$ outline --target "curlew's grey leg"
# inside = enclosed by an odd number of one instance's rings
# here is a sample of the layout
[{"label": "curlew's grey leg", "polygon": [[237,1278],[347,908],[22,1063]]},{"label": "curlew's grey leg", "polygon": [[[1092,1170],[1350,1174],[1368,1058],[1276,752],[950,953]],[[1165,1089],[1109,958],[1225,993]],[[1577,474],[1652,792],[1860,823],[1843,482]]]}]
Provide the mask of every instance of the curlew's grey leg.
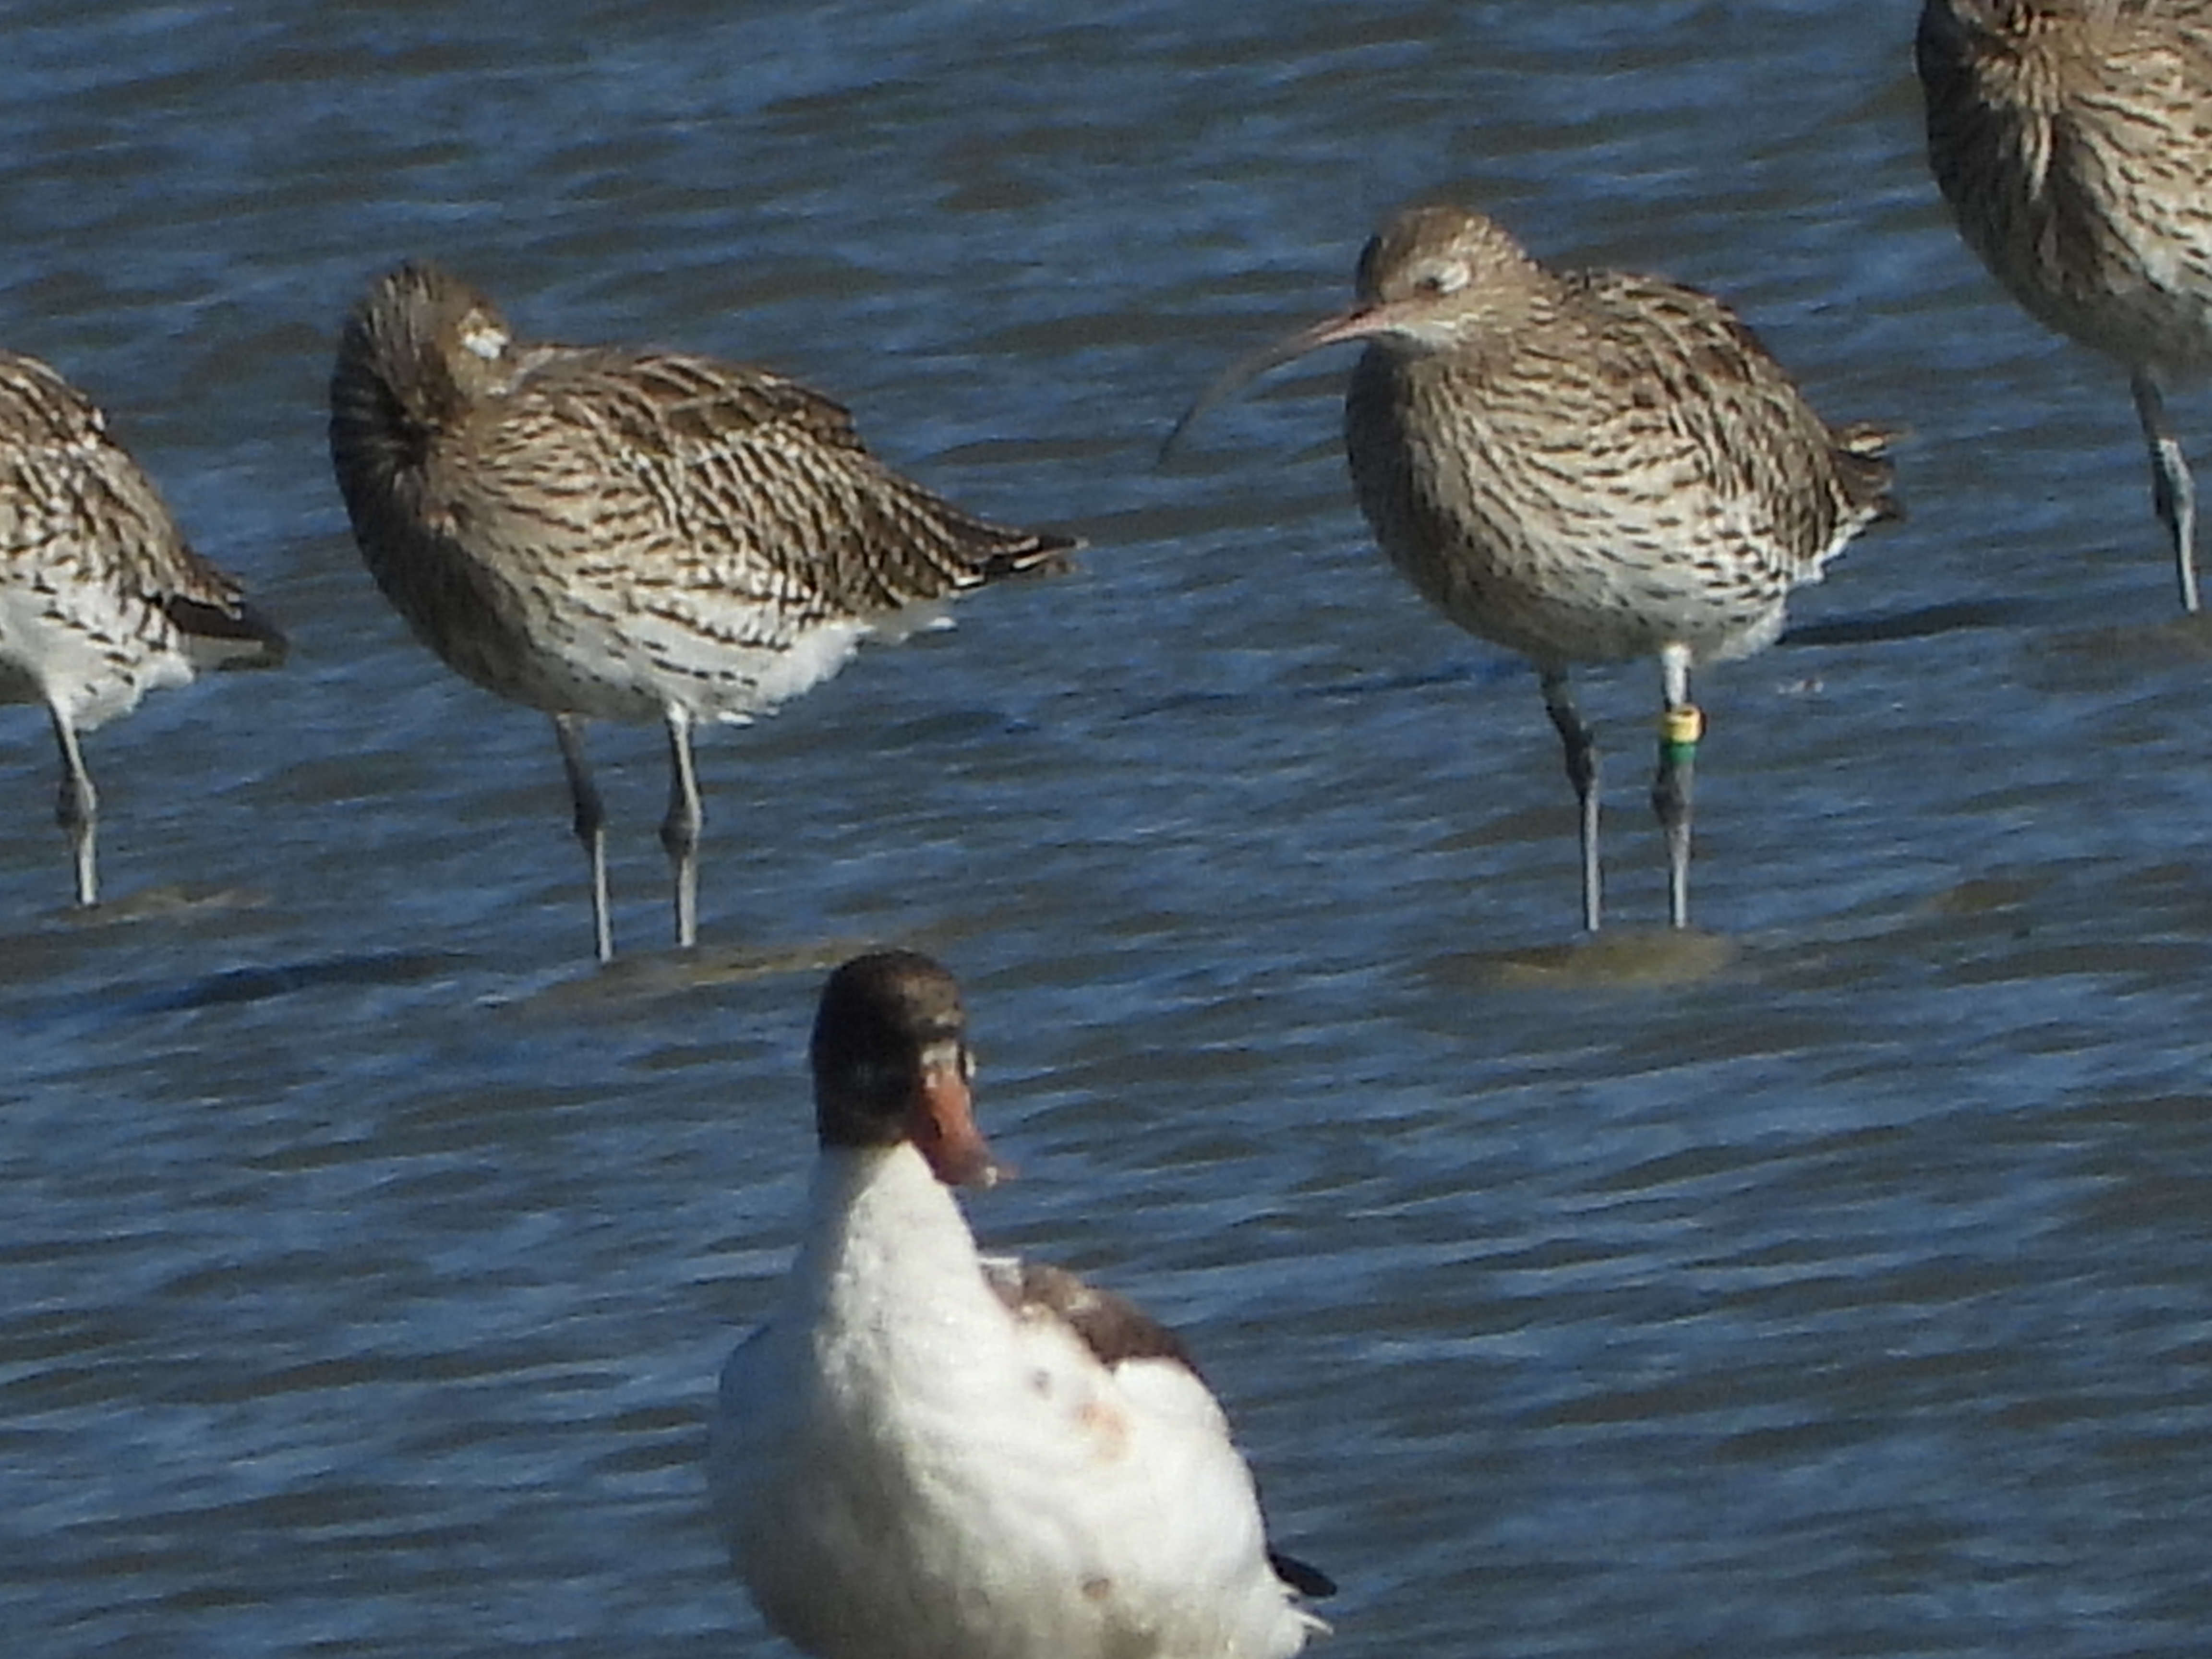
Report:
[{"label": "curlew's grey leg", "polygon": [[562,714],[552,717],[572,800],[574,832],[586,849],[590,864],[596,955],[601,964],[612,961],[613,947],[605,854],[603,802],[591,775],[582,745],[582,723],[576,716]]},{"label": "curlew's grey leg", "polygon": [[2160,392],[2148,372],[2137,371],[2131,378],[2131,390],[2151,458],[2154,507],[2172,542],[2182,605],[2191,614],[2200,609],[2194,557],[2195,497],[2192,477],[2181,445],[2166,418]]},{"label": "curlew's grey leg", "polygon": [[59,707],[50,706],[50,716],[60,753],[62,769],[58,793],[56,818],[70,842],[74,863],[76,902],[81,907],[92,907],[98,901],[95,843],[98,806],[97,793],[82,757],[78,739],[70,720]]},{"label": "curlew's grey leg", "polygon": [[1601,920],[1601,877],[1599,846],[1600,792],[1598,785],[1599,768],[1592,731],[1583,720],[1572,699],[1568,672],[1562,668],[1546,668],[1540,672],[1546,708],[1564,744],[1566,773],[1576,792],[1580,812],[1583,921],[1586,931],[1598,932]]},{"label": "curlew's grey leg", "polygon": [[1669,921],[1677,930],[1688,927],[1688,888],[1694,757],[1703,724],[1702,714],[1689,700],[1688,682],[1691,654],[1687,647],[1672,643],[1662,650],[1664,703],[1659,743],[1659,761],[1652,793],[1653,807],[1665,835],[1668,869]]},{"label": "curlew's grey leg", "polygon": [[673,878],[676,939],[678,948],[689,949],[696,945],[697,849],[703,814],[696,774],[689,712],[672,703],[664,711],[670,747],[671,781],[667,813],[660,829],[660,839],[671,862]]}]

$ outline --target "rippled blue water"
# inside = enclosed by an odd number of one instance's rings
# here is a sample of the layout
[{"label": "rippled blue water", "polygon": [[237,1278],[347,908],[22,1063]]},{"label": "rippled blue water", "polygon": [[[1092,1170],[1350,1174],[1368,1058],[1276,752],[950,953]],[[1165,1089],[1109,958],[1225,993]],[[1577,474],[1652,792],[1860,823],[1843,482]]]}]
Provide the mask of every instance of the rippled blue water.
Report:
[{"label": "rippled blue water", "polygon": [[[800,1047],[821,970],[865,940],[921,943],[969,982],[990,1126],[1027,1178],[972,1206],[988,1237],[1094,1272],[1185,1328],[1236,1413],[1283,1535],[1340,1578],[1331,1655],[2191,1656],[2205,1651],[2212,1419],[2212,921],[2203,634],[2178,627],[2121,377],[2015,314],[1951,235],[1919,160],[1909,3],[869,4],[101,4],[0,9],[0,343],[49,358],[101,399],[205,550],[242,574],[296,636],[289,669],[165,695],[93,739],[111,907],[71,918],[42,719],[0,718],[0,1609],[10,1655],[671,1655],[775,1652],[717,1558],[696,1461],[714,1370],[780,1271],[809,1152]],[[1434,192],[1492,209],[1547,258],[1656,269],[1727,294],[1833,416],[1903,422],[1909,522],[1866,539],[1797,608],[1809,641],[1705,675],[1697,941],[1565,952],[1574,918],[1571,807],[1530,676],[1426,613],[1367,547],[1334,449],[1341,362],[1316,358],[1218,414],[1167,471],[1151,454],[1172,415],[1232,354],[1341,301],[1360,240],[1392,205]],[[545,724],[459,684],[404,635],[353,556],[323,452],[323,390],[337,319],[374,272],[409,254],[450,260],[536,334],[668,343],[774,363],[847,400],[877,450],[977,507],[1087,536],[1081,573],[976,597],[953,633],[875,653],[769,723],[711,739],[700,960],[665,953],[658,735],[601,729],[625,961],[598,975]],[[1585,701],[1610,744],[1616,915],[1657,920],[1660,856],[1641,804],[1654,675],[1593,675]],[[2212,454],[2200,398],[2176,408]]]}]

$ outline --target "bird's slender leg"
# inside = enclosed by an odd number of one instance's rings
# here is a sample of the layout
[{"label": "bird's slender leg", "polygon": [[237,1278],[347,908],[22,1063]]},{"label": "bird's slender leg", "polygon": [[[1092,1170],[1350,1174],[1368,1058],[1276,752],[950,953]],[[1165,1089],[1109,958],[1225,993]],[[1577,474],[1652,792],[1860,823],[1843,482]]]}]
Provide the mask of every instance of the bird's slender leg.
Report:
[{"label": "bird's slender leg", "polygon": [[69,839],[73,858],[77,905],[88,908],[97,903],[96,836],[98,794],[82,757],[77,735],[67,714],[57,705],[50,705],[50,714],[59,750],[62,767],[57,800],[56,820]]},{"label": "bird's slender leg", "polygon": [[574,833],[585,848],[589,860],[597,959],[603,964],[612,960],[613,948],[604,829],[605,815],[602,799],[593,782],[583,749],[581,720],[571,714],[561,714],[552,716],[572,800]]},{"label": "bird's slender leg", "polygon": [[2151,459],[2154,507],[2172,542],[2183,610],[2194,614],[2200,607],[2194,556],[2195,496],[2192,477],[2179,441],[2168,422],[2159,388],[2147,371],[2136,371],[2131,378],[2131,390]]},{"label": "bird's slender leg", "polygon": [[1572,698],[1568,672],[1563,668],[1546,668],[1540,672],[1546,708],[1564,744],[1566,773],[1576,792],[1580,812],[1583,921],[1586,931],[1598,932],[1601,921],[1601,876],[1599,845],[1600,796],[1598,761],[1592,731],[1581,716]]},{"label": "bird's slender leg", "polygon": [[660,839],[671,862],[673,879],[676,941],[679,949],[695,946],[696,933],[696,851],[704,816],[696,775],[689,712],[673,702],[665,708],[665,717],[670,748],[671,781],[667,813],[660,829]]},{"label": "bird's slender leg", "polygon": [[1690,647],[1678,643],[1664,647],[1662,652],[1664,707],[1661,721],[1658,764],[1652,791],[1653,806],[1665,835],[1668,870],[1669,922],[1677,930],[1688,927],[1688,882],[1695,751],[1703,730],[1703,713],[1689,701]]}]

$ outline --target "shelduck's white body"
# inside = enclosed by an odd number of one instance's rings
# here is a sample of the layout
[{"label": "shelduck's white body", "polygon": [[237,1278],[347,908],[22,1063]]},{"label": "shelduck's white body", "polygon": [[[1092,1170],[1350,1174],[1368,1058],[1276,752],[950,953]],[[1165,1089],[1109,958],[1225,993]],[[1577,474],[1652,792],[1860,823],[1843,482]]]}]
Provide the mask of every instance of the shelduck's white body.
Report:
[{"label": "shelduck's white body", "polygon": [[[1300,1610],[1270,1559],[1253,1482],[1218,1404],[1170,1339],[1123,1304],[1054,1273],[1058,1298],[1023,1295],[1018,1267],[982,1260],[933,1146],[829,1144],[826,1131],[803,1238],[778,1309],[732,1355],[723,1374],[709,1468],[716,1510],[738,1571],[771,1626],[817,1659],[1284,1659],[1320,1624]],[[1070,1299],[1121,1322],[1126,1355],[1069,1310]]]}]

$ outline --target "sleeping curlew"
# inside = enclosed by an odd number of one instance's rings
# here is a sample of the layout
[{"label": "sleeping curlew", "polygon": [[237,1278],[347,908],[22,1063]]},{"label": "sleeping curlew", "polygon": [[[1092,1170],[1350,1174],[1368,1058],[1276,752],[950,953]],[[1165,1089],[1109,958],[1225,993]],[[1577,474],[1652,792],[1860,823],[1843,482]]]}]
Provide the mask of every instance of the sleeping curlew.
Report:
[{"label": "sleeping curlew", "polygon": [[80,735],[132,710],[149,690],[188,683],[204,671],[276,665],[286,653],[283,636],[246,603],[238,583],[191,548],[150,479],[107,432],[101,410],[43,362],[0,351],[0,702],[39,702],[46,708],[61,758],[57,817],[70,844],[77,905],[97,903],[97,793],[82,755]]},{"label": "sleeping curlew", "polygon": [[379,280],[345,325],[331,389],[332,459],[360,549],[380,589],[421,640],[466,679],[551,716],[570,791],[574,828],[589,857],[597,957],[612,958],[602,807],[581,748],[585,717],[664,722],[671,760],[670,805],[659,834],[672,868],[677,945],[696,943],[696,849],[702,814],[691,748],[695,721],[744,722],[836,673],[867,634],[912,628],[921,607],[1008,574],[1054,563],[1071,539],[984,522],[892,471],[866,453],[844,409],[802,385],[766,370],[672,352],[523,343],[485,295],[434,266],[410,263]]}]

